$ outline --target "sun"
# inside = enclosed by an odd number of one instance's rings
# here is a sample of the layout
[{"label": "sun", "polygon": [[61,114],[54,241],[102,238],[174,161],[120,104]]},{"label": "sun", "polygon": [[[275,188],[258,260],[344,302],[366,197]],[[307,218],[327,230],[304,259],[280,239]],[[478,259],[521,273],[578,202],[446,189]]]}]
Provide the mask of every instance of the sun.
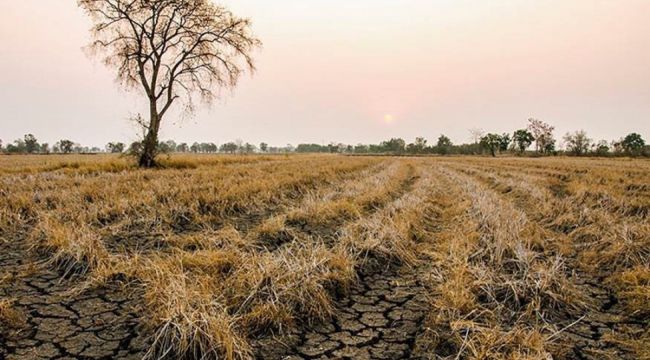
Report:
[{"label": "sun", "polygon": [[394,122],[394,118],[393,115],[389,114],[385,114],[387,115],[384,115],[384,121],[386,124],[390,124]]}]

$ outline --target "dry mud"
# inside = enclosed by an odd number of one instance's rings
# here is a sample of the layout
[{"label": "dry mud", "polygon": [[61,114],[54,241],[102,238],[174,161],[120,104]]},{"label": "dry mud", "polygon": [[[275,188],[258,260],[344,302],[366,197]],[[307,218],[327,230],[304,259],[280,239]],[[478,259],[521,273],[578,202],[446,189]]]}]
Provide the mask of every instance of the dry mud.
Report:
[{"label": "dry mud", "polygon": [[4,280],[0,285],[0,299],[13,299],[14,303],[12,307],[20,313],[22,323],[10,325],[0,322],[0,359],[141,359],[149,348],[146,337],[138,327],[138,301],[135,294],[130,294],[119,288],[109,288],[94,290],[80,294],[69,294],[72,280],[61,280],[61,274],[44,266],[31,266],[35,260],[31,258],[29,252],[23,249],[11,249],[5,245],[0,247],[0,267],[3,271]]},{"label": "dry mud", "polygon": [[428,309],[425,292],[420,282],[421,275],[415,270],[403,268],[399,270],[394,268],[380,269],[375,266],[360,275],[359,282],[350,289],[349,294],[338,299],[336,312],[331,320],[310,326],[306,325],[300,330],[288,336],[262,340],[257,343],[257,358],[266,360],[285,359],[403,359],[416,358],[414,351],[417,337]]}]

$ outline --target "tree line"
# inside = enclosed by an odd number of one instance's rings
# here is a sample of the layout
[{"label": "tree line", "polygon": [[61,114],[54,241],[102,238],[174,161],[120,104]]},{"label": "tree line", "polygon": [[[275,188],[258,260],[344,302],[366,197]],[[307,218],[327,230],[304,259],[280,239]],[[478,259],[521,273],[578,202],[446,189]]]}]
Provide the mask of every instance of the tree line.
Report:
[{"label": "tree line", "polygon": [[[446,135],[440,135],[435,143],[431,144],[423,137],[417,137],[411,144],[400,138],[394,138],[375,144],[360,144],[354,145],[339,143],[331,143],[326,145],[302,143],[296,146],[288,145],[281,147],[271,146],[263,142],[257,145],[237,140],[218,145],[212,142],[177,143],[173,140],[161,141],[157,143],[155,154],[184,153],[199,153],[212,154],[216,153],[239,154],[266,153],[329,153],[416,155],[425,154],[452,155],[479,155],[486,154],[494,156],[501,154],[534,155],[538,156],[551,155],[594,156],[650,156],[650,148],[639,133],[631,133],[618,140],[610,141],[603,140],[593,141],[583,129],[563,135],[563,149],[558,149],[553,126],[537,119],[530,118],[527,127],[508,133],[485,132],[480,129],[470,129],[473,142],[460,144],[454,144]],[[39,143],[34,134],[29,134],[4,146],[0,139],[0,152],[8,153],[37,154],[59,153],[63,154],[76,153],[124,153],[138,156],[145,144],[141,141],[132,142],[129,146],[121,142],[110,142],[103,148],[82,146],[72,140],[62,139],[51,146],[47,143]]]},{"label": "tree line", "polygon": [[301,144],[296,147],[296,152],[305,153],[335,153],[417,155],[422,154],[455,155],[478,155],[487,154],[494,156],[507,153],[511,154],[540,156],[551,155],[588,156],[650,156],[650,148],[639,133],[631,133],[620,139],[609,142],[605,140],[593,141],[584,130],[567,133],[562,138],[564,145],[563,149],[558,148],[553,126],[535,118],[529,118],[527,127],[516,130],[512,133],[506,133],[486,132],[480,129],[471,129],[470,133],[473,139],[470,143],[455,144],[444,134],[439,136],[435,144],[431,144],[423,137],[417,137],[414,142],[408,143],[400,138],[395,138],[376,144],[359,144],[354,146],[340,143],[331,143],[327,145],[311,144]]}]

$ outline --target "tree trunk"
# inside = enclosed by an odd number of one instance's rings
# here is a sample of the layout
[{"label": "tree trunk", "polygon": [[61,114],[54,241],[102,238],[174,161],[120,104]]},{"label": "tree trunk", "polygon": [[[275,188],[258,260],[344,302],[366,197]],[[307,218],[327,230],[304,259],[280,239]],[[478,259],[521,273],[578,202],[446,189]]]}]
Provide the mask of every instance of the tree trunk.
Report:
[{"label": "tree trunk", "polygon": [[158,132],[161,118],[158,113],[155,101],[152,101],[150,105],[150,118],[149,127],[143,143],[142,153],[140,154],[139,163],[139,167],[150,168],[156,166],[155,158],[156,158],[158,142]]}]

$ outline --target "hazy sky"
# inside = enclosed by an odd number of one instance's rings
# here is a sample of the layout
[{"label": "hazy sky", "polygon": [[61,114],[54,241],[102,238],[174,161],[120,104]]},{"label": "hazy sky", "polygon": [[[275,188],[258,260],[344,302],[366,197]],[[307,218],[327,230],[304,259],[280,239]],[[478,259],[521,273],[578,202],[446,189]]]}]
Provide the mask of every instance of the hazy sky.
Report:
[{"label": "hazy sky", "polygon": [[[424,136],[433,141],[443,132],[457,142],[468,141],[468,128],[478,127],[505,133],[524,126],[531,115],[556,125],[558,138],[568,130],[586,129],[593,139],[614,139],[634,130],[650,138],[650,0],[472,0],[224,0],[238,15],[250,17],[265,47],[256,55],[258,71],[252,77],[246,76],[235,91],[224,94],[223,99],[184,121],[175,115],[165,118],[162,137],[185,141],[211,141],[219,143],[238,138],[257,143],[263,141],[278,145],[303,142],[377,142],[395,135],[410,141],[416,136]],[[127,141],[136,140],[134,128],[126,119],[131,115],[144,110],[141,93],[123,91],[114,82],[114,73],[83,53],[91,24],[73,0],[0,0],[0,137],[5,143],[32,131],[40,140],[52,143],[64,137],[89,145],[101,145],[114,140]]]}]

